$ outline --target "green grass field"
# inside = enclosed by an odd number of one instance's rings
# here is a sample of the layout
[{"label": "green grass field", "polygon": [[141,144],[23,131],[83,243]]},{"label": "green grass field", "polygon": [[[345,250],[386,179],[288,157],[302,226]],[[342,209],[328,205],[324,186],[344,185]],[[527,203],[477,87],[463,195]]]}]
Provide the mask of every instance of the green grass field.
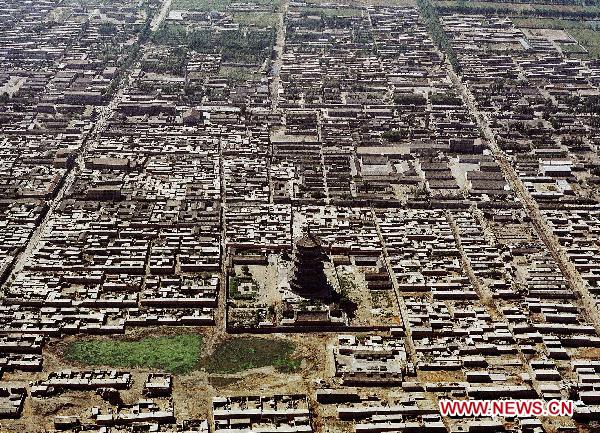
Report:
[{"label": "green grass field", "polygon": [[576,39],[579,43],[581,45],[587,49],[590,57],[595,59],[600,58],[600,31],[591,29],[568,29],[568,33]]},{"label": "green grass field", "polygon": [[[221,11],[226,10],[229,5],[236,2],[236,0],[173,0],[171,8],[173,10],[186,10],[209,11]],[[254,0],[247,2],[256,4],[260,6],[267,6],[272,7],[272,10],[276,10],[279,6],[279,1],[275,0]]]},{"label": "green grass field", "polygon": [[277,13],[269,12],[255,12],[251,13],[245,12],[237,12],[232,14],[233,21],[238,23],[243,26],[268,27],[276,27],[278,23],[279,18]]},{"label": "green grass field", "polygon": [[301,361],[292,357],[295,350],[295,345],[290,342],[282,340],[251,337],[241,337],[225,341],[219,345],[211,356],[204,359],[201,363],[208,373],[228,374],[235,373],[251,369],[269,366],[273,366],[283,372],[291,372],[299,369]]},{"label": "green grass field", "polygon": [[[226,78],[233,83],[240,83],[253,78],[257,75],[252,68],[242,67],[237,67],[221,66],[218,72],[218,76],[221,78]],[[236,299],[254,299],[254,296],[250,295],[235,295],[231,297],[233,297]]]},{"label": "green grass field", "polygon": [[152,368],[178,374],[185,374],[202,367],[209,373],[230,374],[267,366],[272,366],[283,372],[293,372],[300,368],[301,360],[293,357],[295,345],[289,341],[254,337],[240,337],[224,341],[217,346],[212,354],[201,359],[202,336],[197,334],[184,334],[171,336],[149,337],[134,341],[120,340],[96,339],[71,342],[64,351],[64,358],[69,361],[85,364],[118,368]]},{"label": "green grass field", "polygon": [[554,19],[534,18],[525,18],[523,19],[514,19],[514,24],[519,27],[533,29],[560,29],[564,30],[577,40],[577,42],[588,50],[588,57],[593,58],[600,58],[600,22],[591,20],[576,20],[553,18]]},{"label": "green grass field", "polygon": [[564,29],[583,28],[587,28],[586,21],[581,20],[554,18],[541,18],[531,17],[529,18],[516,18],[512,20],[514,24],[519,27],[537,29]]},{"label": "green grass field", "polygon": [[135,341],[97,339],[72,342],[65,352],[65,358],[70,361],[74,361],[86,364],[128,368],[156,368],[174,373],[184,374],[193,370],[197,367],[202,345],[202,336],[195,334],[185,334],[181,335],[145,338]]},{"label": "green grass field", "polygon": [[509,15],[514,14],[523,14],[527,15],[536,14],[566,14],[598,14],[600,10],[597,5],[565,4],[552,4],[549,2],[538,2],[534,1],[524,2],[508,2],[486,1],[446,0],[435,0],[435,5],[446,10],[454,10],[466,12],[470,10],[478,12],[486,11]]},{"label": "green grass field", "polygon": [[309,14],[320,15],[326,17],[360,17],[362,13],[361,9],[353,8],[332,8],[310,7],[302,7],[298,9],[302,12]]}]

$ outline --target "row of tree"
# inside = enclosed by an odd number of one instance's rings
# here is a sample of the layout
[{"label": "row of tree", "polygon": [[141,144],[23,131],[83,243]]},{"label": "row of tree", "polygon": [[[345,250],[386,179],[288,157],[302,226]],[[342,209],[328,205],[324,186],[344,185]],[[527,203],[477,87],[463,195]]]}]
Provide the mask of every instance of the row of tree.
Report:
[{"label": "row of tree", "polygon": [[550,5],[535,4],[530,7],[523,7],[516,5],[491,2],[489,3],[475,3],[463,1],[455,2],[441,3],[437,6],[438,10],[444,13],[478,14],[487,15],[496,15],[534,17],[543,17],[569,19],[598,19],[600,16],[600,9],[595,6],[587,6],[582,9],[571,9],[568,7],[557,8]]},{"label": "row of tree", "polygon": [[420,10],[433,41],[446,56],[449,62],[457,73],[460,73],[461,69],[458,59],[445,31],[441,25],[436,7],[430,0],[417,0],[417,4]]}]

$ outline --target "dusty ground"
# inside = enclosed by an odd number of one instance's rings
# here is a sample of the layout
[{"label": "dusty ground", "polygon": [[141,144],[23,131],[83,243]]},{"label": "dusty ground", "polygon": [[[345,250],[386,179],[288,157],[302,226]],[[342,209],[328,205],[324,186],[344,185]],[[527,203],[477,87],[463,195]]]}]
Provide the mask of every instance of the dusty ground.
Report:
[{"label": "dusty ground", "polygon": [[[174,375],[173,398],[178,419],[210,418],[211,402],[213,397],[219,395],[267,394],[286,393],[306,393],[310,396],[314,396],[315,380],[333,377],[333,364],[328,347],[333,343],[335,335],[311,335],[311,339],[303,335],[284,335],[277,334],[263,338],[278,338],[293,341],[296,345],[296,350],[293,356],[302,360],[301,369],[296,373],[281,373],[272,367],[254,369],[235,374],[209,374],[200,370],[184,375]],[[68,392],[49,398],[26,398],[23,415],[19,420],[3,421],[0,425],[0,432],[40,433],[53,428],[54,415],[78,415],[83,420],[89,420],[91,406],[98,406],[107,409],[110,405],[93,392]],[[61,356],[69,343],[77,337],[68,337],[58,342],[50,343],[45,351],[43,372],[31,373],[6,374],[3,381],[13,386],[25,386],[36,380],[46,379],[50,372],[73,368],[84,368],[93,369],[102,367],[78,365],[64,360]],[[147,336],[170,335],[177,333],[200,332],[203,336],[202,356],[209,356],[219,342],[226,338],[239,337],[220,333],[214,328],[157,328],[159,329],[134,330],[121,337],[112,336],[107,338],[128,338],[135,339]],[[144,398],[141,392],[150,369],[129,369],[133,376],[132,389],[120,392],[123,403],[132,404]],[[321,423],[320,416],[316,413],[314,422]]]},{"label": "dusty ground", "polygon": [[454,371],[418,371],[417,376],[418,380],[422,383],[435,382],[462,382],[465,380],[463,370],[456,370]]}]

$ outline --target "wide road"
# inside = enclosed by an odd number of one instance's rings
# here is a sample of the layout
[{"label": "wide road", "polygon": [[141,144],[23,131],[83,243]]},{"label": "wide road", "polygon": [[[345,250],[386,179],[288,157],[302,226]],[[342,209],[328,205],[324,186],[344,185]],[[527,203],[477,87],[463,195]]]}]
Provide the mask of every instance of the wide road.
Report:
[{"label": "wide road", "polygon": [[597,304],[579,273],[568,257],[558,238],[554,233],[541,213],[538,204],[533,198],[512,166],[508,158],[499,146],[497,142],[486,115],[479,110],[475,102],[475,98],[449,64],[448,67],[450,77],[461,93],[489,145],[489,147],[494,155],[511,187],[522,203],[536,231],[556,261],[570,287],[579,294],[587,313],[587,318],[600,334],[600,314]]},{"label": "wide road", "polygon": [[[75,180],[84,168],[86,154],[100,136],[101,132],[106,128],[108,121],[119,104],[122,98],[124,91],[130,83],[132,74],[135,69],[141,67],[139,58],[128,70],[107,105],[103,106],[97,108],[98,115],[90,131],[86,134],[82,146],[78,149],[74,165],[67,173],[62,184],[59,189],[54,198],[48,201],[48,210],[45,216],[30,238],[24,250],[19,254],[7,279],[5,284],[8,284],[20,272],[31,259],[32,255],[44,233],[49,229],[49,224],[55,211],[64,198],[67,191],[69,191]],[[165,0],[159,12],[151,21],[156,28],[160,26],[166,17],[172,0]]]}]

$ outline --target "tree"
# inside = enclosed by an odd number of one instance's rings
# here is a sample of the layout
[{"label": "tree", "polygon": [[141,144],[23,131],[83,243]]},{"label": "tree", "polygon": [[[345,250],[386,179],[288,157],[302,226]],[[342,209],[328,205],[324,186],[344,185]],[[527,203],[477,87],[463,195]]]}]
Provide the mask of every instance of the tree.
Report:
[{"label": "tree", "polygon": [[108,36],[113,35],[117,31],[117,27],[114,23],[110,22],[104,22],[99,25],[99,27],[98,31],[101,35]]}]

